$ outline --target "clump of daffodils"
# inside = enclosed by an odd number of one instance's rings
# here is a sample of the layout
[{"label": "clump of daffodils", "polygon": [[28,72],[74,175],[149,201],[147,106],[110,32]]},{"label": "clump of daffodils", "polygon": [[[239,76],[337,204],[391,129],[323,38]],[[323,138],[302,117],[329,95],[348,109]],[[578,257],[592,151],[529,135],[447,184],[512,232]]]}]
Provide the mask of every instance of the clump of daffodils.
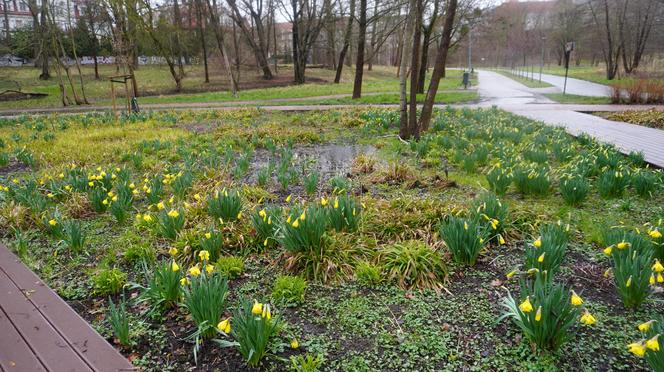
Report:
[{"label": "clump of daffodils", "polygon": [[664,333],[664,317],[660,317],[646,321],[638,325],[638,329],[643,337],[627,345],[627,350],[634,355],[640,358],[644,358],[651,368],[655,371],[660,371],[664,370],[664,350],[660,345],[660,339]]}]

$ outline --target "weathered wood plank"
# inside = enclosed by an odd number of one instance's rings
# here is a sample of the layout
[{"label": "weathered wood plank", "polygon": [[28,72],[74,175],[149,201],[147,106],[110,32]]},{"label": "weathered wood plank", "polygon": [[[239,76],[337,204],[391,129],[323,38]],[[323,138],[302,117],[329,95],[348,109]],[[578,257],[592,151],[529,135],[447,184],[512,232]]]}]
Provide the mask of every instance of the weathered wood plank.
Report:
[{"label": "weathered wood plank", "polygon": [[7,371],[46,371],[44,367],[41,363],[35,356],[33,352],[25,341],[18,332],[4,311],[0,308],[0,370]]}]

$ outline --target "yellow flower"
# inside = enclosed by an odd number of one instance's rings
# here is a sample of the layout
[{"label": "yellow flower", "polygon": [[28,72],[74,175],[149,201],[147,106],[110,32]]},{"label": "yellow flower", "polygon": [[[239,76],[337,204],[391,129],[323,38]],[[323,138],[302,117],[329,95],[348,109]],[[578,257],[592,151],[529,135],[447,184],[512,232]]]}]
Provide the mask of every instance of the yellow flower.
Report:
[{"label": "yellow flower", "polygon": [[59,176],[59,178],[64,178],[64,173],[60,173]]},{"label": "yellow flower", "polygon": [[115,201],[113,202],[117,201],[118,197],[117,199],[117,196],[113,196],[112,199],[112,201]]},{"label": "yellow flower", "polygon": [[612,271],[611,267],[610,269],[609,267],[603,274],[604,277],[607,278],[609,277]]},{"label": "yellow flower", "polygon": [[254,315],[258,315],[262,313],[263,309],[263,305],[260,303],[256,301],[255,301],[252,308],[252,314]]},{"label": "yellow flower", "polygon": [[129,186],[130,189],[134,189],[136,187],[134,183],[130,183]]},{"label": "yellow flower", "polygon": [[464,230],[468,230],[469,227],[468,226],[467,222],[464,221]]},{"label": "yellow flower", "polygon": [[237,215],[236,219],[240,220],[242,217],[242,212],[239,212]]},{"label": "yellow flower", "polygon": [[607,255],[611,255],[613,247],[614,246],[610,246],[606,247],[603,251],[603,253]]},{"label": "yellow flower", "polygon": [[197,266],[192,266],[188,271],[188,273],[192,276],[196,277],[200,275],[201,273],[200,268],[196,265]]},{"label": "yellow flower", "polygon": [[201,199],[200,195],[197,193],[194,195],[194,199],[198,201],[199,200]]},{"label": "yellow flower", "polygon": [[499,235],[499,243],[500,245],[504,245],[506,243],[504,237],[503,239],[502,235]]},{"label": "yellow flower", "polygon": [[218,323],[217,328],[220,331],[226,334],[230,333],[231,329],[230,319],[225,319]]},{"label": "yellow flower", "polygon": [[290,343],[290,347],[293,349],[298,349],[299,347],[299,343],[296,338],[292,339]]},{"label": "yellow flower", "polygon": [[288,216],[287,220],[286,221],[287,223],[291,223],[291,216]]},{"label": "yellow flower", "polygon": [[287,202],[285,203],[290,203],[292,196],[290,193],[285,200]]},{"label": "yellow flower", "polygon": [[210,232],[206,232],[208,233],[205,233],[205,238],[207,239],[211,239],[212,236]]},{"label": "yellow flower", "polygon": [[293,227],[295,228],[299,227],[299,221],[297,218],[292,224]]},{"label": "yellow flower", "polygon": [[664,266],[662,265],[658,259],[656,259],[655,262],[652,267],[652,270],[658,273],[660,273],[664,271]]},{"label": "yellow flower", "polygon": [[656,239],[661,238],[663,234],[656,229],[654,230],[652,230],[648,233],[651,238]]},{"label": "yellow flower", "polygon": [[188,278],[186,277],[184,277],[180,279],[180,285],[184,286],[190,284],[190,282]]},{"label": "yellow flower", "polygon": [[320,202],[322,206],[326,206],[328,204],[328,200],[326,198],[322,197],[321,198]]},{"label": "yellow flower", "polygon": [[491,221],[491,225],[494,231],[495,230],[496,230],[498,226],[499,222],[497,219],[492,219]]},{"label": "yellow flower", "polygon": [[619,243],[615,246],[619,249],[625,249],[628,245],[628,243],[624,241],[623,241]]},{"label": "yellow flower", "polygon": [[168,252],[171,256],[176,256],[178,252],[178,249],[175,247],[171,247]]},{"label": "yellow flower", "polygon": [[109,191],[107,195],[110,197],[113,197],[115,195],[113,191]]},{"label": "yellow flower", "polygon": [[664,275],[663,277],[662,273],[658,273],[657,276],[657,282],[660,283],[664,283]]},{"label": "yellow flower", "polygon": [[303,221],[306,219],[306,215],[304,211],[300,216],[299,219]]},{"label": "yellow flower", "polygon": [[176,210],[173,209],[168,212],[168,216],[172,218],[176,218],[179,217],[179,212]]},{"label": "yellow flower", "polygon": [[571,301],[570,299],[571,304],[575,306],[579,306],[583,304],[584,301],[583,300],[575,291],[572,291]]},{"label": "yellow flower", "polygon": [[656,279],[654,274],[651,274],[651,275],[649,279],[649,284],[651,285],[655,285],[656,283]]},{"label": "yellow flower", "polygon": [[199,259],[202,261],[209,261],[210,255],[208,251],[206,250],[201,250],[198,254]]},{"label": "yellow flower", "polygon": [[268,244],[268,238],[266,238],[263,243],[264,246],[267,246]]},{"label": "yellow flower", "polygon": [[261,218],[265,219],[267,215],[266,211],[267,210],[263,209],[258,213]]},{"label": "yellow flower", "polygon": [[57,225],[57,221],[54,219],[50,219],[48,222],[50,226],[55,226]]},{"label": "yellow flower", "polygon": [[161,210],[165,208],[165,206],[163,202],[159,202],[157,205],[157,207],[160,211]]},{"label": "yellow flower", "polygon": [[658,340],[659,334],[658,334],[646,341],[645,346],[649,349],[653,351],[658,351],[660,350]]},{"label": "yellow flower", "polygon": [[94,185],[94,182],[90,181],[89,183],[88,181],[88,186],[91,187],[95,186]]},{"label": "yellow flower", "polygon": [[542,308],[543,307],[539,306],[535,316],[535,321],[541,321],[542,316],[541,312]]},{"label": "yellow flower", "polygon": [[56,196],[52,193],[48,193],[47,196],[49,198],[53,198]]},{"label": "yellow flower", "polygon": [[171,264],[171,270],[174,272],[176,272],[180,270],[180,268],[178,264],[173,260]]},{"label": "yellow flower", "polygon": [[580,322],[586,325],[593,325],[596,321],[596,320],[593,315],[591,315],[587,310],[581,317]]},{"label": "yellow flower", "polygon": [[545,252],[543,253],[538,257],[537,261],[540,263],[544,262],[545,254]]},{"label": "yellow flower", "polygon": [[529,297],[525,297],[527,298],[519,305],[519,308],[522,312],[527,313],[532,311],[533,309],[532,305],[530,302]]},{"label": "yellow flower", "polygon": [[517,272],[517,270],[513,270],[509,272],[506,275],[507,279],[511,279]]},{"label": "yellow flower", "polygon": [[333,207],[334,209],[338,209],[339,207],[339,203],[338,198],[335,198],[335,201]]},{"label": "yellow flower", "polygon": [[646,351],[646,347],[641,343],[636,343],[636,342],[628,345],[628,349],[631,353],[635,355],[635,356],[642,357],[645,355]]},{"label": "yellow flower", "polygon": [[266,320],[271,320],[271,314],[270,307],[269,305],[265,305],[264,307],[263,305],[263,310],[261,315],[262,317],[268,319]]},{"label": "yellow flower", "polygon": [[153,221],[153,219],[151,215],[147,214],[143,215],[143,220],[148,223]]},{"label": "yellow flower", "polygon": [[650,330],[652,325],[655,321],[654,320],[650,320],[650,321],[642,323],[638,326],[638,329],[642,332],[646,332]]},{"label": "yellow flower", "polygon": [[542,244],[541,240],[539,239],[538,239],[534,241],[533,244],[535,247],[540,248]]},{"label": "yellow flower", "polygon": [[630,276],[626,282],[625,286],[628,288],[631,286],[632,280],[632,276]]},{"label": "yellow flower", "polygon": [[208,274],[212,274],[214,270],[214,266],[213,265],[207,264],[205,268],[205,269],[207,273]]}]

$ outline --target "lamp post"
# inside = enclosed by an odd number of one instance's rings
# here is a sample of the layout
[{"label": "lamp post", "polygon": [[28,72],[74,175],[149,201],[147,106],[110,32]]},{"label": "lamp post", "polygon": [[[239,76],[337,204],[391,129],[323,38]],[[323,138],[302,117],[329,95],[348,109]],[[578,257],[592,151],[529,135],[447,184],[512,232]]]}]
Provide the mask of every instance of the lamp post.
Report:
[{"label": "lamp post", "polygon": [[546,36],[542,36],[541,39],[541,56],[540,60],[539,79],[540,84],[542,80],[542,74],[544,58],[544,47],[546,39]]},{"label": "lamp post", "polygon": [[469,35],[468,52],[468,69],[472,74],[472,26],[471,24],[468,35]]}]

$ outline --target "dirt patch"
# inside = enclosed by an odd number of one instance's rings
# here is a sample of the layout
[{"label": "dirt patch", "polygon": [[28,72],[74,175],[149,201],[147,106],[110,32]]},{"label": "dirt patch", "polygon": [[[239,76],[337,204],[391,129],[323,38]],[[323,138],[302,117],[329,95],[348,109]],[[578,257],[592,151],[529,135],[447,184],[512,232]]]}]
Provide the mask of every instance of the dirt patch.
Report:
[{"label": "dirt patch", "polygon": [[43,98],[49,95],[45,93],[23,92],[12,90],[6,90],[1,92],[0,93],[0,102],[15,101],[30,99],[34,99]]},{"label": "dirt patch", "polygon": [[2,176],[17,172],[23,171],[29,169],[29,167],[23,163],[15,160],[11,160],[9,164],[3,167],[0,167],[0,176]]}]

